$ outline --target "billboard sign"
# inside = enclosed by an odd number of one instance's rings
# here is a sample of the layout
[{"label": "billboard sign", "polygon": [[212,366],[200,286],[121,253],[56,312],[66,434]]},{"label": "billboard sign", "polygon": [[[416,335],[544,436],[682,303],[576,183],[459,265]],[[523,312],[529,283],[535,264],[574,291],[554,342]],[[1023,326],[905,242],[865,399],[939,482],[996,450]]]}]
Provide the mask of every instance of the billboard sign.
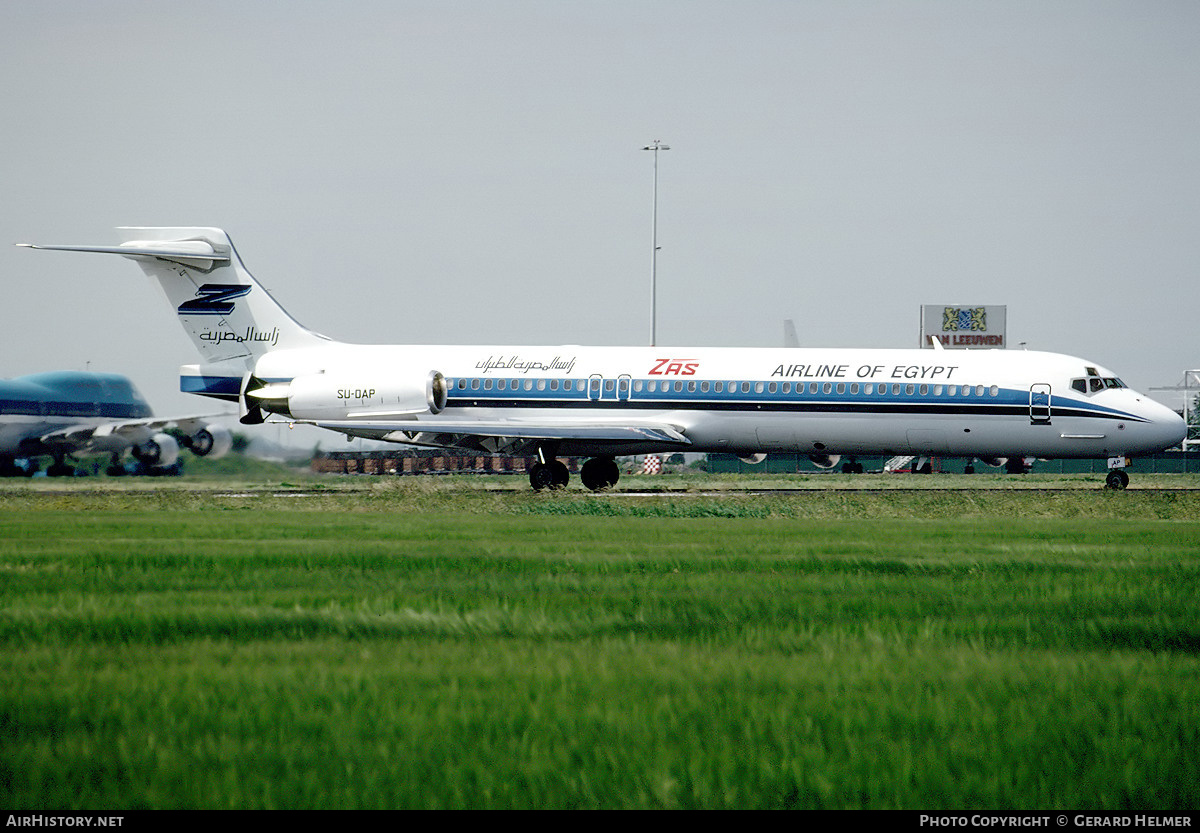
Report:
[{"label": "billboard sign", "polygon": [[932,348],[931,339],[937,338],[945,348],[991,349],[1001,349],[1006,347],[1006,306],[922,305],[921,310],[921,347]]}]

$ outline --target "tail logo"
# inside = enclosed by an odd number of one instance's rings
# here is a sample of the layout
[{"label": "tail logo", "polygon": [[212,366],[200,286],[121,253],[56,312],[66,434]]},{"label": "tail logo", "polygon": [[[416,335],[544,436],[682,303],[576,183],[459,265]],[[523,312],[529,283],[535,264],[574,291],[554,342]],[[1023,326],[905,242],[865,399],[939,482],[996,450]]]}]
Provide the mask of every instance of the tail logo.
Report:
[{"label": "tail logo", "polygon": [[235,308],[234,300],[247,294],[253,289],[251,285],[203,284],[197,291],[197,297],[180,305],[177,310],[180,315],[229,315]]}]

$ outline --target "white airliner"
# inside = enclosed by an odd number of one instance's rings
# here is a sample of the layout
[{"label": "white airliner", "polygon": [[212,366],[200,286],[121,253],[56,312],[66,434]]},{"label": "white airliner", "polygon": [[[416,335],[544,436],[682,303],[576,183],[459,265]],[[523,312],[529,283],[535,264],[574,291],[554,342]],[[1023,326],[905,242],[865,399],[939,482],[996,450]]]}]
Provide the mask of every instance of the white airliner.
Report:
[{"label": "white airliner", "polygon": [[1084,359],[1044,352],[893,349],[718,348],[383,345],[345,344],[320,335],[298,324],[245,269],[226,232],[213,228],[124,228],[121,246],[31,246],[35,248],[120,254],[138,262],[160,285],[200,354],[202,362],[181,367],[181,390],[238,403],[245,423],[260,422],[266,413],[358,437],[416,445],[538,455],[529,477],[534,489],[565,487],[569,474],[557,455],[589,455],[580,475],[586,488],[602,489],[618,482],[617,455],[686,451],[731,452],[748,459],[770,452],[800,452],[827,466],[841,455],[918,455],[982,457],[1108,458],[1108,487],[1125,488],[1127,458],[1178,445],[1186,432],[1181,416],[1126,386],[1112,372]]}]

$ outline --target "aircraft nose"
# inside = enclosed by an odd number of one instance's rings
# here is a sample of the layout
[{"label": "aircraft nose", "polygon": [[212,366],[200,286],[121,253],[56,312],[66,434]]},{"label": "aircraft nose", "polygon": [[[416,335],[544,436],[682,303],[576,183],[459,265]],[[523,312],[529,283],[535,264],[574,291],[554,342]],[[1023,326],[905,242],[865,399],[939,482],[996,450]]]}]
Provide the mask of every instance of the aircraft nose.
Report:
[{"label": "aircraft nose", "polygon": [[1148,406],[1148,415],[1152,421],[1154,438],[1158,450],[1179,446],[1187,434],[1187,425],[1181,416],[1173,410],[1156,402],[1147,400],[1143,403]]}]

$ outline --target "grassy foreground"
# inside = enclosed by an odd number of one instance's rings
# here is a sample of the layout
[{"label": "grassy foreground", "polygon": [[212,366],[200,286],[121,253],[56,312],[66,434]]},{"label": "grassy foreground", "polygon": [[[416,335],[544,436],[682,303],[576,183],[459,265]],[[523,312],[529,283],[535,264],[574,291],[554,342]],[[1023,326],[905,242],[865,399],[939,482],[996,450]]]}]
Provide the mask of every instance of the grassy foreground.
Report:
[{"label": "grassy foreground", "polygon": [[1200,794],[1200,493],[1154,491],[936,491],[915,493],[656,496],[539,495],[487,488],[481,481],[416,479],[292,496],[178,489],[0,489],[0,805],[9,810],[228,808],[817,808],[1191,810]]}]

